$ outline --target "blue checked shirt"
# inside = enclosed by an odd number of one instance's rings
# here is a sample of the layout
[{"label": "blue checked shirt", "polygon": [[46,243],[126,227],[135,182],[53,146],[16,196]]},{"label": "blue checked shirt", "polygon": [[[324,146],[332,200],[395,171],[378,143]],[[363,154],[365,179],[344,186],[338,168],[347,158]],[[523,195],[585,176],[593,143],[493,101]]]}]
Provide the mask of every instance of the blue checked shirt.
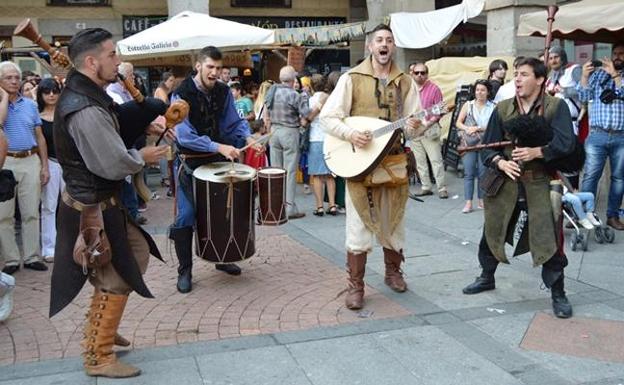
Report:
[{"label": "blue checked shirt", "polygon": [[6,137],[8,142],[8,150],[15,152],[29,150],[37,146],[37,142],[35,129],[42,125],[38,110],[37,104],[32,100],[19,95],[14,102],[9,102],[7,116],[4,124]]},{"label": "blue checked shirt", "polygon": [[624,130],[624,100],[615,100],[610,104],[605,104],[600,101],[600,96],[604,89],[609,88],[613,89],[619,98],[624,98],[624,86],[616,88],[614,81],[607,72],[601,69],[597,69],[594,73],[590,75],[587,88],[581,86],[580,81],[576,87],[578,93],[579,99],[583,104],[591,101],[589,113],[589,122],[591,128],[600,128],[606,130]]}]

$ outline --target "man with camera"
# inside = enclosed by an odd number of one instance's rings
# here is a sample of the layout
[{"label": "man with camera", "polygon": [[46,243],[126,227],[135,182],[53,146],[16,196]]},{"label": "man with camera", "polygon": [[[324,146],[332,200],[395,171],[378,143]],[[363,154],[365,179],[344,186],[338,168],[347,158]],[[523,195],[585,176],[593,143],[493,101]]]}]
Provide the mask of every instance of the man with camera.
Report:
[{"label": "man with camera", "polygon": [[624,223],[620,221],[618,212],[621,205],[624,192],[624,88],[622,86],[622,73],[624,69],[624,42],[613,44],[612,59],[604,58],[600,63],[602,68],[597,68],[597,62],[589,61],[583,65],[581,81],[577,88],[579,99],[583,104],[591,100],[589,115],[590,133],[585,143],[586,157],[584,169],[584,174],[581,191],[596,193],[598,183],[607,158],[609,159],[611,168],[611,182],[609,190],[607,213],[607,224],[617,230],[624,230]]}]

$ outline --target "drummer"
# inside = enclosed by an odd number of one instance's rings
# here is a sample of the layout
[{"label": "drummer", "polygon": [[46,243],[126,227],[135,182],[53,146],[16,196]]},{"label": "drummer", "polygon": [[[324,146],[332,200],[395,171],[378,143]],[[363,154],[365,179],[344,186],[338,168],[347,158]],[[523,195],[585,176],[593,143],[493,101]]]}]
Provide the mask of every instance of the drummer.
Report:
[{"label": "drummer", "polygon": [[[185,78],[173,94],[172,101],[183,98],[190,106],[188,117],[176,127],[176,137],[177,152],[174,164],[176,179],[175,183],[177,212],[175,222],[170,229],[169,237],[174,241],[177,257],[179,262],[177,288],[180,293],[190,292],[192,288],[192,249],[193,227],[195,223],[195,214],[192,187],[192,173],[195,168],[208,163],[227,160],[234,161],[239,159],[241,147],[253,142],[247,121],[240,118],[236,110],[233,97],[227,85],[218,81],[222,68],[222,53],[215,47],[209,46],[202,49],[198,54],[194,73]],[[241,269],[235,264],[215,264],[216,269],[232,275],[240,275]],[[255,150],[262,151],[263,147],[259,146]]]}]

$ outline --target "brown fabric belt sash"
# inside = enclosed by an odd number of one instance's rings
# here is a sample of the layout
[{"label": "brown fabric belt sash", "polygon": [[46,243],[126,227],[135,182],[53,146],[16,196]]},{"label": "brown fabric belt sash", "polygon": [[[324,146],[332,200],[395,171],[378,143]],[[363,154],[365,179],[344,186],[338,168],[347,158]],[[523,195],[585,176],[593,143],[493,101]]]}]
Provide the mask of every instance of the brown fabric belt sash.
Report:
[{"label": "brown fabric belt sash", "polygon": [[[62,191],[62,199],[64,203],[78,211],[82,212],[86,206],[92,206],[80,202],[71,197],[66,191]],[[118,205],[117,200],[113,197],[112,197],[98,203],[100,204],[101,211],[105,211],[107,209]]]},{"label": "brown fabric belt sash", "polygon": [[524,182],[530,182],[536,179],[538,179],[546,177],[550,177],[547,173],[541,170],[526,170],[520,175],[519,180],[520,180]]}]

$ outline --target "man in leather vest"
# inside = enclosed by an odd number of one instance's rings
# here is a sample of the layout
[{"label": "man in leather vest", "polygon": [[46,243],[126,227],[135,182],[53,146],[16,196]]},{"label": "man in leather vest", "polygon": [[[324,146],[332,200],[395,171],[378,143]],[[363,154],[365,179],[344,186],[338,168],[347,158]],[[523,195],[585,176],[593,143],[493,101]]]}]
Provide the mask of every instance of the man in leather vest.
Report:
[{"label": "man in leather vest", "polygon": [[[144,148],[140,151],[125,148],[124,140],[131,141],[145,131],[145,127],[120,127],[113,100],[104,92],[104,87],[117,80],[117,67],[120,62],[113,43],[111,33],[100,28],[82,30],[71,39],[69,46],[69,55],[75,67],[68,74],[65,88],[60,96],[55,112],[54,125],[54,142],[66,185],[58,211],[58,229],[52,278],[50,316],[55,315],[74,299],[88,278],[95,290],[87,317],[82,344],[84,351],[84,367],[87,375],[119,378],[137,376],[141,370],[118,361],[112,349],[114,345],[127,346],[131,343],[116,333],[130,292],[134,290],[143,297],[153,297],[142,278],[146,270],[150,254],[161,258],[153,239],[131,220],[120,203],[121,184],[124,176],[140,171],[146,163],[155,163],[167,152],[166,146]],[[78,236],[85,237],[82,222],[87,220],[85,212],[95,212],[101,219],[92,222],[105,231],[97,233],[102,240],[108,239],[110,263],[100,259],[96,252],[92,254],[94,259],[90,266],[84,261],[82,266],[75,262],[74,249]]]},{"label": "man in leather vest", "polygon": [[[527,211],[528,219],[516,246],[515,256],[531,251],[534,266],[542,266],[542,277],[545,284],[551,291],[553,313],[560,318],[572,317],[572,308],[564,292],[564,268],[568,262],[562,248],[563,236],[559,212],[561,204],[561,199],[552,199],[551,184],[556,177],[549,164],[572,153],[575,147],[575,139],[569,109],[563,100],[547,95],[541,100],[542,85],[546,80],[546,66],[536,58],[524,58],[518,62],[515,71],[516,98],[502,100],[493,112],[483,139],[484,144],[512,139],[512,124],[520,119],[531,118],[533,123],[543,122],[545,137],[550,137],[543,146],[518,146],[514,148],[491,148],[482,150],[481,156],[486,167],[495,167],[507,176],[495,196],[485,196],[484,232],[479,245],[478,256],[482,271],[481,276],[462,290],[464,294],[475,294],[495,288],[494,274],[499,262],[509,263],[505,251],[505,242],[512,244],[515,226],[521,211]],[[543,109],[543,119],[538,113]],[[540,133],[533,131],[534,137]]]},{"label": "man in leather vest", "polygon": [[[238,159],[240,154],[238,148],[253,142],[247,121],[239,117],[229,87],[218,79],[222,69],[222,53],[215,47],[209,46],[200,50],[195,67],[195,73],[188,76],[173,93],[172,102],[178,99],[184,99],[190,106],[188,117],[176,127],[176,141],[178,153],[174,165],[176,180],[176,196],[177,214],[174,223],[170,229],[170,237],[174,242],[179,263],[177,289],[182,293],[190,292],[192,288],[192,247],[193,227],[195,223],[195,213],[192,186],[192,171],[204,163]],[[242,272],[236,264],[216,264],[215,268],[232,275],[238,275]],[[256,146],[259,151],[263,150],[263,146]]]},{"label": "man in leather vest", "polygon": [[[341,77],[321,112],[320,119],[327,132],[353,144],[357,148],[364,148],[372,139],[370,133],[346,126],[343,119],[350,116],[367,116],[392,121],[408,116],[420,108],[419,96],[415,84],[409,76],[401,71],[392,60],[395,45],[392,31],[387,25],[380,25],[367,35],[367,47],[371,54],[360,64]],[[348,285],[345,302],[347,308],[355,310],[363,307],[365,265],[368,253],[372,250],[374,235],[383,246],[385,267],[385,282],[393,291],[404,292],[407,288],[400,267],[403,261],[404,229],[404,214],[408,191],[408,183],[406,178],[399,183],[385,183],[377,185],[365,185],[363,181],[348,180],[346,199],[346,238]],[[408,166],[401,139],[416,137],[422,134],[423,128],[418,120],[411,118],[407,120],[404,133],[395,132],[395,142],[385,159],[402,156],[399,165]],[[379,166],[370,173],[375,174],[383,166]]]}]

